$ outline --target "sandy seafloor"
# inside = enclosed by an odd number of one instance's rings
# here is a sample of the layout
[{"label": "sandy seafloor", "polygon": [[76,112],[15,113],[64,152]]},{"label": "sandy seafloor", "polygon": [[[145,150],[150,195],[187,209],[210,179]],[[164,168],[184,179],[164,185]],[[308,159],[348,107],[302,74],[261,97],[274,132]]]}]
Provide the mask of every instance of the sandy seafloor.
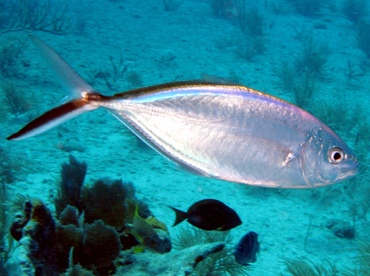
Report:
[{"label": "sandy seafloor", "polygon": [[[325,77],[319,80],[311,105],[324,101],[368,118],[370,76],[368,66],[362,75],[348,83],[346,75],[348,60],[358,67],[366,61],[366,55],[357,47],[356,34],[353,25],[342,13],[339,2],[336,11],[325,7],[315,17],[306,17],[298,14],[283,1],[278,2],[280,13],[274,13],[272,1],[265,1],[258,7],[263,15],[265,52],[248,61],[237,54],[238,46],[248,39],[241,31],[236,16],[223,17],[214,15],[209,0],[185,0],[179,8],[170,12],[164,11],[162,0],[133,1],[69,1],[67,10],[73,23],[78,23],[79,29],[67,35],[54,35],[43,32],[32,32],[59,52],[80,74],[100,92],[110,94],[138,87],[174,81],[199,79],[202,74],[210,74],[237,81],[242,84],[293,101],[292,93],[285,92],[279,81],[277,71],[282,61],[292,61],[301,51],[300,33],[307,33],[330,48],[330,54],[325,72]],[[171,163],[151,150],[138,146],[136,139],[122,124],[104,110],[97,110],[79,117],[55,129],[33,138],[19,142],[5,141],[6,137],[24,125],[29,119],[57,105],[65,95],[35,50],[25,31],[6,34],[22,38],[24,45],[23,58],[29,62],[29,67],[19,67],[19,74],[8,79],[22,86],[24,92],[32,96],[33,110],[16,117],[10,114],[1,118],[1,145],[13,159],[23,163],[17,171],[16,181],[8,186],[8,195],[19,193],[39,197],[52,208],[56,191],[55,184],[59,176],[61,163],[68,161],[69,152],[63,151],[63,147],[77,145],[83,148],[83,152],[75,151],[71,152],[78,160],[88,162],[87,184],[101,177],[121,178],[134,183],[139,198],[145,200],[154,214],[169,226],[174,222],[174,213],[166,205],[186,210],[192,203],[205,198],[215,198],[235,209],[244,223],[231,231],[235,243],[248,231],[258,232],[261,248],[257,261],[251,265],[249,275],[287,275],[283,258],[307,257],[315,263],[324,264],[327,259],[341,270],[354,268],[357,244],[355,239],[338,238],[324,225],[332,218],[352,223],[348,200],[341,192],[321,202],[318,196],[332,190],[325,189],[294,191],[273,190],[214,180],[180,171]],[[121,54],[129,72],[136,72],[140,77],[130,81],[125,74],[113,84],[116,91],[110,91],[103,81],[94,77],[100,71],[112,72],[110,58],[118,63]],[[346,121],[337,123],[339,135],[351,146],[355,144],[357,135],[356,124]],[[366,237],[369,230],[366,220],[356,223],[356,238]],[[337,191],[345,190],[346,183],[336,185]],[[175,238],[178,228],[170,228],[171,237]],[[369,149],[368,145],[357,155],[365,156]],[[358,183],[363,188],[366,183]]]}]

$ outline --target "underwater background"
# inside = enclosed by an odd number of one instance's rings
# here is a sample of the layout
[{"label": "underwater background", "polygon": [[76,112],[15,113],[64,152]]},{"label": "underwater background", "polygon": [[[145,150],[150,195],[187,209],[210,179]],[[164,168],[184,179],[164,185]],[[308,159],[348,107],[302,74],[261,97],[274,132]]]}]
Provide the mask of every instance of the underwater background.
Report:
[{"label": "underwater background", "polygon": [[[314,275],[370,275],[369,209],[370,205],[369,167],[370,133],[370,2],[363,0],[287,0],[275,1],[215,0],[105,0],[99,1],[13,0],[0,2],[0,83],[1,103],[0,178],[1,184],[0,237],[1,275],[20,275],[20,271],[38,275],[60,275],[59,266],[51,266],[50,270],[34,269],[37,262],[42,267],[46,261],[31,249],[23,255],[19,253],[23,245],[10,234],[10,229],[29,204],[33,208],[40,206],[49,212],[55,226],[62,225],[59,207],[63,174],[62,164],[86,163],[86,175],[83,181],[84,187],[92,187],[102,179],[121,180],[134,186],[126,189],[131,197],[146,204],[155,218],[167,226],[167,234],[173,245],[170,253],[160,253],[145,249],[139,252],[119,247],[106,270],[98,271],[99,262],[82,266],[98,275],[299,275],[311,270]],[[355,151],[361,165],[360,174],[350,180],[327,187],[310,190],[289,190],[261,188],[215,180],[184,172],[142,143],[116,119],[103,110],[97,110],[83,115],[39,136],[22,141],[5,141],[7,137],[32,119],[60,103],[65,94],[28,38],[28,34],[33,34],[50,45],[96,90],[106,95],[141,87],[175,81],[196,80],[205,75],[217,76],[285,99],[309,111],[332,128]],[[204,233],[185,222],[172,228],[176,215],[168,206],[186,210],[195,202],[208,198],[217,199],[236,211],[243,223],[222,236],[201,238]],[[258,233],[260,248],[256,262],[241,267],[233,263],[232,250],[249,230]],[[191,239],[198,250],[208,252],[208,242],[221,241],[227,251],[220,260],[201,264],[217,253],[211,253],[202,261],[181,260],[180,256],[197,256],[196,252],[185,249]],[[91,201],[85,199],[83,207],[75,206],[80,212],[102,199],[106,205],[112,204],[109,197],[102,195]],[[79,235],[85,236],[90,228],[82,226],[81,215],[75,215]],[[72,256],[65,260],[71,274],[74,267]],[[44,254],[54,254],[46,242]],[[37,225],[44,225],[37,218],[33,217]],[[190,263],[188,270],[180,270]],[[127,203],[131,211],[135,208]]]}]

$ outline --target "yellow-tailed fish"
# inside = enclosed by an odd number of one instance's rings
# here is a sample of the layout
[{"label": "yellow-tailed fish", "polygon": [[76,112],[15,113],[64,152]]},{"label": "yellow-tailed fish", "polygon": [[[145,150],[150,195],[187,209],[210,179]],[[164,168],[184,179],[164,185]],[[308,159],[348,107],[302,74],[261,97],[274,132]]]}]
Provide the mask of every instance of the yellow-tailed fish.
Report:
[{"label": "yellow-tailed fish", "polygon": [[171,244],[167,231],[166,235],[162,235],[160,231],[164,231],[160,229],[158,233],[152,225],[151,225],[142,218],[140,216],[138,212],[138,208],[136,204],[136,207],[131,228],[131,233],[137,240],[142,246],[140,247],[136,247],[133,252],[137,253],[140,252],[144,247],[156,252],[161,253],[168,253],[171,249]]},{"label": "yellow-tailed fish", "polygon": [[194,82],[172,83],[138,89],[110,96],[104,96],[97,92],[78,75],[53,49],[37,38],[30,37],[43,56],[58,75],[63,86],[73,94],[74,99],[45,113],[8,138],[10,140],[19,140],[39,134],[83,113],[102,107],[110,112],[134,133],[159,153],[183,167],[198,174],[228,181],[259,186],[285,188],[308,188],[328,185],[349,178],[357,173],[358,165],[356,157],[347,145],[327,126],[312,115],[296,106],[270,95],[239,85]]}]

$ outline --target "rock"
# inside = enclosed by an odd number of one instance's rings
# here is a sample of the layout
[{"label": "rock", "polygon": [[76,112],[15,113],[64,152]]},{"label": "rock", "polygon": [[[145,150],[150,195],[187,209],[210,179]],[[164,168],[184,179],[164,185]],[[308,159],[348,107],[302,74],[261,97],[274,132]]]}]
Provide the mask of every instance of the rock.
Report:
[{"label": "rock", "polygon": [[225,243],[221,242],[196,245],[191,247],[161,255],[155,253],[147,252],[144,254],[125,254],[119,258],[117,266],[117,275],[135,275],[150,276],[148,275],[173,276],[190,275],[199,262],[200,262],[207,258],[210,254],[222,251],[224,249]]}]

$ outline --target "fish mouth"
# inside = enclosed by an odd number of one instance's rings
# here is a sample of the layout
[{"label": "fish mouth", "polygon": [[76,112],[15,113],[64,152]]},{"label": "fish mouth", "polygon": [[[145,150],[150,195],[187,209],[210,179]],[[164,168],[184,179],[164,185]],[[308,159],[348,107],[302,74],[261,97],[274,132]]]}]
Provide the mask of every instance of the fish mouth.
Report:
[{"label": "fish mouth", "polygon": [[339,175],[338,180],[342,180],[351,178],[355,176],[359,173],[359,169],[357,165],[355,168],[348,169],[348,170],[343,172]]}]

